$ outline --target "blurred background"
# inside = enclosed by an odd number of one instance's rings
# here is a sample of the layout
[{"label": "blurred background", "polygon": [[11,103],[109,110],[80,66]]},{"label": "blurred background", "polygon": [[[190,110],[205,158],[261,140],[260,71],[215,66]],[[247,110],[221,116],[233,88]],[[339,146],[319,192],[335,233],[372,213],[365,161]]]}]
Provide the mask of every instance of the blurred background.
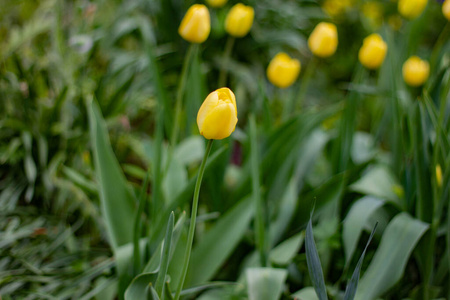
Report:
[{"label": "blurred background", "polygon": [[[228,37],[223,24],[229,9],[238,1],[230,0],[221,8],[210,8],[211,36],[196,48],[188,72],[180,120],[180,132],[176,146],[169,143],[175,121],[174,106],[183,64],[190,45],[178,35],[178,27],[189,6],[202,1],[160,0],[1,0],[0,17],[0,299],[121,299],[128,284],[139,272],[133,271],[123,280],[116,267],[117,251],[111,247],[100,199],[111,182],[101,181],[101,147],[111,148],[128,186],[137,196],[148,172],[151,182],[145,193],[150,200],[159,189],[162,219],[155,220],[150,214],[142,216],[142,226],[162,226],[154,242],[162,240],[169,212],[174,209],[177,219],[189,207],[195,178],[206,144],[198,132],[195,115],[206,96],[217,87],[220,70],[228,72],[227,84],[236,94],[239,123],[231,138],[215,143],[201,191],[196,244],[208,253],[202,242],[225,216],[245,221],[222,234],[228,247],[216,255],[191,258],[203,274],[190,274],[185,288],[215,280],[238,283],[194,292],[186,299],[248,299],[245,268],[258,267],[253,214],[247,200],[252,197],[252,162],[255,154],[259,168],[257,187],[264,202],[266,227],[270,242],[270,265],[285,272],[274,299],[316,299],[306,264],[303,233],[315,202],[314,231],[329,296],[343,300],[343,293],[375,223],[380,223],[362,266],[359,299],[449,299],[450,238],[449,233],[450,112],[449,89],[449,26],[439,1],[430,0],[421,16],[409,21],[399,14],[397,1],[327,0],[323,1],[277,0],[243,1],[255,9],[255,20],[249,35],[236,39],[229,60],[223,56]],[[268,81],[265,68],[280,50],[301,61],[301,76],[291,88],[279,89]],[[337,25],[339,42],[335,55],[324,59],[315,58],[308,48],[307,38],[321,20]],[[378,32],[388,44],[387,56],[379,71],[364,70],[357,58],[364,37]],[[430,61],[430,77],[423,88],[409,88],[402,79],[402,63],[413,54]],[[98,105],[100,116],[98,121],[107,131],[95,130],[89,113],[92,101]],[[256,119],[257,155],[251,151],[249,115]],[[157,151],[162,151],[162,174],[153,172]],[[162,136],[157,138],[158,112],[163,116]],[[150,244],[143,263],[157,249]],[[96,145],[98,135],[110,141]],[[132,224],[134,220],[119,219],[115,221]],[[237,207],[245,216],[234,213]]]}]

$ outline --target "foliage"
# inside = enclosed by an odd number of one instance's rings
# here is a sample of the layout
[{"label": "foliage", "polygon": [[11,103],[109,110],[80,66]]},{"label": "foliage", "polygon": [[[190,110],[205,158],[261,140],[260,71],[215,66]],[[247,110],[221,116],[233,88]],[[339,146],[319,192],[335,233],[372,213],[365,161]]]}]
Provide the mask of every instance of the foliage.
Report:
[{"label": "foliage", "polygon": [[[221,76],[236,95],[239,121],[232,137],[215,142],[206,166],[201,192],[194,246],[182,294],[183,299],[353,299],[449,299],[450,257],[450,100],[450,26],[441,14],[441,3],[430,1],[421,16],[413,20],[401,19],[393,1],[348,1],[348,6],[330,11],[328,1],[245,0],[255,9],[255,20],[249,35],[230,42],[223,24],[228,11],[237,1],[230,1],[222,8],[210,9],[212,30],[206,42],[191,48],[177,33],[181,19],[193,1],[155,0],[107,1],[6,0],[0,11],[0,226],[0,299],[171,299],[178,285],[187,241],[186,217],[206,143],[196,128],[195,117],[203,99],[218,87]],[[273,56],[281,50],[302,61],[300,78],[291,88],[279,89],[269,84],[265,70]],[[307,47],[307,37],[321,20],[337,25],[339,41],[337,52],[328,59],[314,58]],[[365,70],[358,62],[358,51],[364,37],[375,32],[381,35],[388,47],[386,59],[378,71]],[[402,79],[402,63],[413,54],[430,61],[430,77],[422,88],[409,88]],[[377,222],[377,232],[368,236]],[[315,204],[315,213],[310,219],[310,211]]]}]

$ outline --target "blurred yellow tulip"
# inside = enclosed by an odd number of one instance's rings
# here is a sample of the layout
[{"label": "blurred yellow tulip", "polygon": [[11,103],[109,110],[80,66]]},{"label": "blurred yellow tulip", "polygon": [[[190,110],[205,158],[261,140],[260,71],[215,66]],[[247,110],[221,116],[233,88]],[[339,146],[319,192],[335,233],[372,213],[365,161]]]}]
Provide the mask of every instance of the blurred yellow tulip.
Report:
[{"label": "blurred yellow tulip", "polygon": [[443,14],[446,18],[446,19],[450,21],[450,0],[445,0],[445,1],[442,6],[442,10]]},{"label": "blurred yellow tulip", "polygon": [[413,87],[417,87],[423,85],[427,80],[429,76],[429,62],[422,60],[416,56],[411,56],[403,65],[403,69],[402,67],[404,81],[409,85]]},{"label": "blurred yellow tulip", "polygon": [[363,66],[369,69],[376,69],[380,67],[384,60],[386,55],[387,49],[387,45],[379,34],[371,34],[363,40],[363,44],[359,51],[359,60]]},{"label": "blurred yellow tulip", "polygon": [[417,17],[422,13],[425,8],[427,4],[428,0],[399,0],[398,5],[398,10],[400,14],[404,17],[408,19],[413,19]]},{"label": "blurred yellow tulip", "polygon": [[308,39],[308,44],[309,48],[314,55],[324,58],[332,55],[335,53],[338,43],[338,38],[337,29],[334,24],[325,22],[320,22],[315,28],[311,34]]},{"label": "blurred yellow tulip", "polygon": [[199,109],[197,117],[197,122],[200,133],[203,136],[207,139],[215,139],[217,140],[227,138],[235,129],[238,120],[237,117],[237,111],[235,95],[229,88],[221,88],[209,94]]},{"label": "blurred yellow tulip", "polygon": [[280,88],[284,88],[288,87],[293,84],[298,77],[301,69],[301,65],[299,60],[295,59],[291,59],[291,57],[285,53],[279,52],[271,61],[267,69],[267,76],[270,82],[274,85]]},{"label": "blurred yellow tulip", "polygon": [[178,30],[179,33],[182,38],[192,43],[201,43],[205,41],[208,37],[211,29],[210,20],[210,15],[208,9],[205,5],[199,4],[193,4],[188,10],[182,21]]},{"label": "blurred yellow tulip", "polygon": [[440,164],[436,165],[436,178],[437,184],[440,188],[442,185],[442,169],[440,165],[438,165]]},{"label": "blurred yellow tulip", "polygon": [[241,3],[238,3],[231,8],[226,18],[225,23],[225,28],[228,33],[232,36],[237,37],[243,37],[248,34],[252,26],[254,18],[254,9]]},{"label": "blurred yellow tulip", "polygon": [[323,3],[322,8],[326,13],[332,17],[335,17],[343,13],[349,8],[353,5],[352,0],[327,0]]},{"label": "blurred yellow tulip", "polygon": [[206,0],[207,4],[212,7],[218,8],[224,6],[227,2],[229,0]]}]

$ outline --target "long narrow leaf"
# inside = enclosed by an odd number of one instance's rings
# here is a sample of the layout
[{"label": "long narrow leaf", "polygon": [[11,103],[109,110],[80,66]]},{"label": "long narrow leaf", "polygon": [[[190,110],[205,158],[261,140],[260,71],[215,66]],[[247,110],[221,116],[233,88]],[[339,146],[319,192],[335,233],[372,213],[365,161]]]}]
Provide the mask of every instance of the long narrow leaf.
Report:
[{"label": "long narrow leaf", "polygon": [[114,249],[133,241],[133,223],[135,212],[134,196],[129,186],[111,147],[108,134],[105,123],[97,106],[92,99],[87,101],[87,107],[89,115],[91,140],[95,165],[96,174],[99,181],[101,205],[102,212],[104,216],[107,229],[111,244]]},{"label": "long narrow leaf", "polygon": [[344,300],[353,300],[356,294],[356,292],[359,280],[362,263],[364,259],[365,254],[370,243],[376,230],[378,223],[376,223],[373,229],[363,252],[358,262],[350,281],[346,289],[345,295],[344,296]]},{"label": "long narrow leaf", "polygon": [[166,234],[163,247],[160,268],[156,282],[155,287],[158,294],[161,295],[161,299],[164,300],[164,296],[163,289],[166,276],[169,263],[171,246],[171,242],[173,233],[174,221],[174,214],[173,211],[170,215],[167,227]]},{"label": "long narrow leaf", "polygon": [[305,241],[307,264],[309,273],[319,300],[327,300],[327,293],[321,264],[317,249],[314,240],[312,226],[312,214],[308,223],[306,231],[306,237]]}]

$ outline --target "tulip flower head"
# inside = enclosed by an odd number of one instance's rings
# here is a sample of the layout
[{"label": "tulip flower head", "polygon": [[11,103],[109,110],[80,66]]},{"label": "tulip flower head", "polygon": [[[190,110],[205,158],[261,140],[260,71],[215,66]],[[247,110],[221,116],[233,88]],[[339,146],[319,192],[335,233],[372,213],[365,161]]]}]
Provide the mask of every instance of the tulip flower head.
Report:
[{"label": "tulip flower head", "polygon": [[334,24],[325,22],[320,22],[315,28],[311,34],[308,39],[308,44],[309,48],[314,55],[324,58],[332,55],[335,53],[338,43],[338,38],[337,29]]},{"label": "tulip flower head", "polygon": [[404,17],[408,19],[413,19],[417,17],[422,13],[425,8],[427,4],[428,0],[399,0],[398,5],[398,10],[400,14]]},{"label": "tulip flower head", "polygon": [[180,25],[178,31],[182,38],[192,43],[202,43],[208,38],[210,31],[211,27],[210,22],[210,15],[208,10],[206,6],[201,4],[194,4],[189,8]]},{"label": "tulip flower head", "polygon": [[386,55],[387,49],[387,44],[383,40],[380,35],[376,34],[371,34],[363,40],[363,44],[359,51],[359,60],[363,66],[369,69],[376,69],[380,67],[384,60]]},{"label": "tulip flower head", "polygon": [[197,124],[201,135],[208,139],[214,139],[218,140],[226,138],[234,131],[238,120],[237,117],[237,111],[235,95],[229,88],[221,88],[209,94],[199,109],[197,117]]},{"label": "tulip flower head", "polygon": [[271,60],[267,69],[267,76],[270,82],[276,86],[280,88],[286,88],[293,84],[297,78],[299,74],[301,69],[301,65],[299,60],[295,59],[291,59],[286,53],[280,52]]},{"label": "tulip flower head", "polygon": [[442,10],[443,14],[449,22],[450,20],[450,0],[445,0],[445,1],[442,6]]},{"label": "tulip flower head", "polygon": [[227,0],[206,0],[207,4],[212,7],[217,8],[224,6],[227,2]]},{"label": "tulip flower head", "polygon": [[404,63],[402,68],[404,81],[410,86],[415,87],[419,87],[425,83],[429,76],[430,67],[428,62],[423,60],[416,56],[412,56]]},{"label": "tulip flower head", "polygon": [[254,9],[241,3],[238,3],[231,8],[226,18],[225,23],[225,28],[228,33],[232,36],[237,37],[243,37],[248,34],[252,26],[254,18]]}]

